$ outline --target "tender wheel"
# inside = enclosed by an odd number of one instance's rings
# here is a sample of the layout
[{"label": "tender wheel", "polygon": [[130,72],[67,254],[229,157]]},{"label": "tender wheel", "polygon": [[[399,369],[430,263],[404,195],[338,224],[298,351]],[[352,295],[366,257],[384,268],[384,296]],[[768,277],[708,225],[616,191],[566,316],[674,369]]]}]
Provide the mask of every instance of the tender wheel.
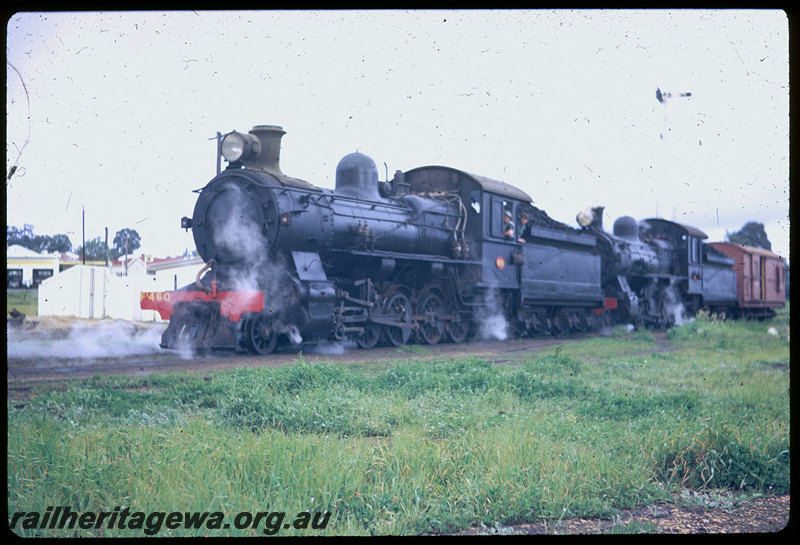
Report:
[{"label": "tender wheel", "polygon": [[588,332],[589,328],[589,324],[587,316],[584,311],[580,310],[575,312],[573,316],[572,323],[572,327],[573,331],[580,333]]},{"label": "tender wheel", "polygon": [[370,324],[365,326],[363,331],[356,341],[357,345],[361,348],[372,348],[378,343],[381,333],[381,329],[380,325]]},{"label": "tender wheel", "polygon": [[[384,306],[384,314],[391,315],[402,322],[410,322],[412,314],[412,307],[409,299],[403,292],[397,292],[388,297]],[[401,346],[407,343],[411,335],[411,329],[402,327],[392,326],[383,326],[384,336],[389,343],[394,346]]]},{"label": "tender wheel", "polygon": [[570,322],[569,317],[565,309],[562,308],[557,310],[554,314],[552,320],[552,330],[555,335],[558,335],[569,331],[571,325]]},{"label": "tender wheel", "polygon": [[265,315],[261,314],[255,316],[249,320],[246,326],[246,343],[248,348],[253,352],[257,354],[265,355],[273,352],[277,344],[278,334],[272,327],[271,320]]},{"label": "tender wheel", "polygon": [[444,326],[439,317],[444,307],[443,299],[435,292],[429,292],[422,297],[418,306],[416,314],[425,316],[418,324],[417,334],[421,342],[427,344],[437,344],[441,339],[444,332]]}]

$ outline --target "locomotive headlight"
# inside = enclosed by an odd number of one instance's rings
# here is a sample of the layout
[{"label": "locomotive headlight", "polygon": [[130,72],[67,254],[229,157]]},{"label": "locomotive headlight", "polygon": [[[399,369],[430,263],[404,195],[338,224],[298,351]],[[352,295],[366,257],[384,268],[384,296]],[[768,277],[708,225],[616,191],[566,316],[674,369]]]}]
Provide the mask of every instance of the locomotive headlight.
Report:
[{"label": "locomotive headlight", "polygon": [[261,152],[261,144],[258,138],[250,134],[245,134],[234,131],[224,136],[221,143],[221,155],[230,163],[238,162],[254,158]]}]

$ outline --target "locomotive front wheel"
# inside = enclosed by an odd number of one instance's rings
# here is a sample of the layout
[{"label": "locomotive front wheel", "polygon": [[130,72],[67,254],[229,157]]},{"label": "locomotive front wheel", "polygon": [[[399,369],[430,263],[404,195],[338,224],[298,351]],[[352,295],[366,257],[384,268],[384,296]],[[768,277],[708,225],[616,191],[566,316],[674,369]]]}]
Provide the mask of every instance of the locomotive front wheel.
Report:
[{"label": "locomotive front wheel", "polygon": [[380,339],[381,329],[379,325],[371,324],[373,325],[366,325],[363,331],[356,341],[357,345],[361,348],[369,349],[375,346]]},{"label": "locomotive front wheel", "polygon": [[247,324],[246,337],[246,342],[249,349],[253,352],[257,354],[265,355],[273,352],[277,344],[278,334],[272,327],[271,321],[266,315],[257,315],[249,320]]},{"label": "locomotive front wheel", "polygon": [[444,331],[444,327],[439,317],[444,305],[442,298],[436,292],[429,292],[422,297],[417,310],[417,315],[423,315],[424,317],[419,323],[419,327],[417,333],[420,341],[426,344],[437,344],[441,339]]}]

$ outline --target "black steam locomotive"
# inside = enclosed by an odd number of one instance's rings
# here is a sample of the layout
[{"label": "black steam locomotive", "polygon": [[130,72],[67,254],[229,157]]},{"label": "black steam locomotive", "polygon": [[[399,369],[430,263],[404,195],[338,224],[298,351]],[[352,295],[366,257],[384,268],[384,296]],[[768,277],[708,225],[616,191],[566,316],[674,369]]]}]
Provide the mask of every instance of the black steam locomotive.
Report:
[{"label": "black steam locomotive", "polygon": [[324,189],[281,173],[279,162],[280,140],[285,133],[280,127],[261,125],[246,133],[232,132],[219,139],[219,153],[229,164],[200,191],[192,218],[182,218],[181,227],[192,230],[197,250],[206,263],[195,283],[172,292],[142,293],[142,308],[158,310],[170,323],[160,343],[163,348],[246,349],[259,354],[271,353],[279,342],[351,341],[368,348],[381,341],[398,346],[413,340],[421,343],[462,342],[479,331],[502,339],[509,335],[578,332],[619,321],[661,326],[673,324],[680,305],[690,312],[709,305],[725,307],[737,304],[733,260],[701,242],[705,235],[695,229],[663,220],[647,220],[639,227],[631,217],[618,220],[612,236],[602,230],[602,208],[578,216],[581,230],[559,223],[531,204],[530,195],[508,184],[448,167],[431,166],[396,172],[392,180],[379,181],[375,161],[360,153],[345,155],[336,168],[335,190]]}]

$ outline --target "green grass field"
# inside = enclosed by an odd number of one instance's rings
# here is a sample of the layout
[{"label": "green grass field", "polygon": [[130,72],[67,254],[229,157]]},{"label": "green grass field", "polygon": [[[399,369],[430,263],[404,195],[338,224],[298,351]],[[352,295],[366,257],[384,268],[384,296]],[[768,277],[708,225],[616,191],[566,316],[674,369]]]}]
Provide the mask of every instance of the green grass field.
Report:
[{"label": "green grass field", "polygon": [[7,290],[7,314],[15,308],[24,314],[29,317],[34,317],[38,315],[38,290],[32,289],[21,289],[17,290]]},{"label": "green grass field", "polygon": [[[666,347],[649,332],[615,333],[515,357],[515,362],[497,365],[476,358],[438,359],[399,350],[400,360],[388,366],[311,364],[300,356],[293,365],[206,373],[119,377],[96,376],[58,391],[42,387],[32,399],[8,402],[8,519],[16,512],[45,512],[48,506],[68,506],[74,511],[217,512],[230,524],[240,512],[286,511],[288,521],[301,512],[331,514],[324,528],[268,527],[278,535],[370,535],[451,532],[482,524],[496,530],[517,523],[615,515],[619,510],[674,497],[688,489],[754,495],[789,492],[789,310],[768,322],[719,322],[705,318],[669,331]],[[14,531],[23,535],[141,537],[144,529],[95,528],[66,530],[24,528],[21,518]],[[256,528],[151,528],[156,535],[265,535],[264,518]]]}]

